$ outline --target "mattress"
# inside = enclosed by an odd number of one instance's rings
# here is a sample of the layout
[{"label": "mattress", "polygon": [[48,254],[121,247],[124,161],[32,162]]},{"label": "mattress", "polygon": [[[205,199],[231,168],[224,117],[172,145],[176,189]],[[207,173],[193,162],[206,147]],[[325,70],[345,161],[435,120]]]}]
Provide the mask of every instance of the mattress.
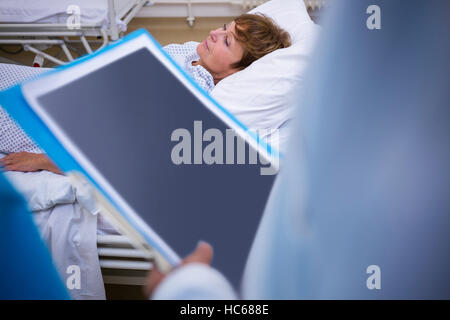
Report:
[{"label": "mattress", "polygon": [[[0,23],[52,23],[65,24],[69,16],[66,12],[69,6],[76,5],[80,7],[80,14],[81,24],[88,24],[98,26],[108,26],[109,22],[108,11],[108,0],[43,0],[39,1],[33,0],[2,0],[0,3]],[[114,0],[116,14],[120,19],[133,6],[136,0]],[[124,24],[117,20],[118,25]]]}]

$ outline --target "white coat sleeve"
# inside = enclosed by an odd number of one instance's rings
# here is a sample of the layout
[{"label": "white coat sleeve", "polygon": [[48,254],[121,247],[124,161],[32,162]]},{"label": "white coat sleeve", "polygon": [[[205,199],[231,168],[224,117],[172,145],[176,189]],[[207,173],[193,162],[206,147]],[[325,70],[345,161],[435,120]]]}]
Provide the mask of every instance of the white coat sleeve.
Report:
[{"label": "white coat sleeve", "polygon": [[179,268],[172,272],[162,281],[153,294],[152,299],[157,300],[232,300],[237,299],[237,295],[231,285],[221,273],[211,267],[204,264],[196,263],[192,263]]}]

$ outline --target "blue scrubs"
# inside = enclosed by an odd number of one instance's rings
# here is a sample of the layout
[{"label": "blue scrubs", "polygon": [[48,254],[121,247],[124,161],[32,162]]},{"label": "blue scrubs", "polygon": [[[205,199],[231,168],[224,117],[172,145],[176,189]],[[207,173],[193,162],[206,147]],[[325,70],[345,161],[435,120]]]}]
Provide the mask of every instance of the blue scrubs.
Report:
[{"label": "blue scrubs", "polygon": [[0,171],[0,255],[1,259],[0,268],[0,299],[31,299],[35,300],[48,299],[70,299],[67,291],[52,262],[50,254],[41,238],[23,199],[12,187]]}]

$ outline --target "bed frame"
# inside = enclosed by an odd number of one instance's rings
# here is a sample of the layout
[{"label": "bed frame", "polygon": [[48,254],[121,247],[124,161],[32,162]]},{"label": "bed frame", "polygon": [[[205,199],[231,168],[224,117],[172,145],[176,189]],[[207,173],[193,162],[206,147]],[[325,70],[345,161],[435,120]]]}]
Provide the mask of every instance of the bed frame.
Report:
[{"label": "bed frame", "polygon": [[[108,10],[109,26],[105,27],[89,24],[81,24],[80,27],[72,30],[68,28],[66,24],[38,23],[0,23],[0,44],[13,45],[22,45],[24,49],[33,53],[58,65],[62,65],[74,60],[74,59],[68,47],[70,43],[81,43],[88,54],[94,52],[91,46],[92,44],[101,45],[94,50],[99,50],[106,46],[110,41],[115,41],[121,37],[116,21],[119,19],[127,25],[149,0],[135,0],[131,1],[125,6],[119,10],[115,8],[114,0],[108,0]],[[63,61],[44,52],[38,46],[60,46],[66,57],[66,61]],[[87,36],[93,38],[88,40]]]},{"label": "bed frame", "polygon": [[97,235],[97,247],[104,284],[111,284],[128,285],[143,286],[146,282],[148,272],[152,270],[154,258],[153,254],[134,248],[131,243],[128,237],[120,235]]}]

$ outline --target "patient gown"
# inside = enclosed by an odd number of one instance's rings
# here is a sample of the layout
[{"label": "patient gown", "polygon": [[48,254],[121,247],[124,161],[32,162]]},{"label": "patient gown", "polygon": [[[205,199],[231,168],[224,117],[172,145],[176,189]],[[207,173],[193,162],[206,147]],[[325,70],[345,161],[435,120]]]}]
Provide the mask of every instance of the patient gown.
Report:
[{"label": "patient gown", "polygon": [[[0,106],[0,153],[8,154],[15,152],[22,152],[22,151],[34,153],[44,153],[31,139]],[[13,85],[27,79],[31,79],[50,69],[44,68],[34,68],[26,67],[10,64],[2,64],[0,66],[0,90],[4,90]]]},{"label": "patient gown", "polygon": [[196,50],[199,43],[197,42],[187,42],[183,44],[171,44],[164,47],[164,49],[195,81],[202,89],[209,93],[214,87],[214,81],[212,75],[203,67],[199,65],[195,66],[191,65],[193,61],[198,61],[200,58]]}]

